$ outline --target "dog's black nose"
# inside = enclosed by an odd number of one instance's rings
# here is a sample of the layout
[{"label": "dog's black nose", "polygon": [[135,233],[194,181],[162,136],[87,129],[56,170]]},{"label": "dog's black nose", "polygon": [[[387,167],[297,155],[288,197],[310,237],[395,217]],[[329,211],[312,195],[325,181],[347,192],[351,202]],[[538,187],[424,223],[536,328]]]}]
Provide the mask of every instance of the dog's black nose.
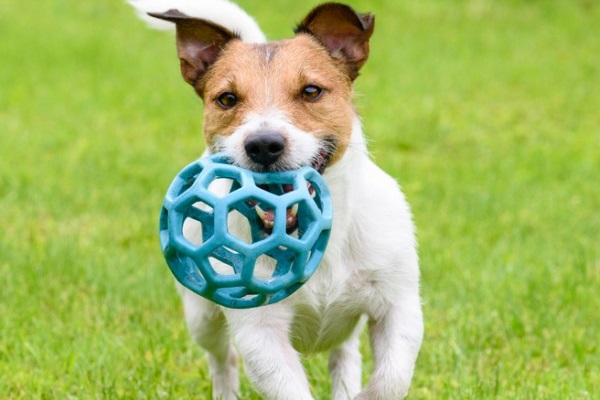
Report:
[{"label": "dog's black nose", "polygon": [[285,139],[281,134],[269,131],[252,133],[246,138],[245,149],[246,153],[250,158],[253,161],[266,167],[274,163],[283,153],[285,149]]}]

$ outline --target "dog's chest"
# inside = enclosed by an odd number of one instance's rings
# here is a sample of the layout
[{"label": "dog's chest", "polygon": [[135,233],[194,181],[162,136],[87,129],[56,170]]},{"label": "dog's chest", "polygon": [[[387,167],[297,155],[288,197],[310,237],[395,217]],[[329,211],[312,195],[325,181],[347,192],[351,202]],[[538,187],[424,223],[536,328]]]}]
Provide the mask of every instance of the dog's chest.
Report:
[{"label": "dog's chest", "polygon": [[[301,352],[317,352],[330,350],[338,346],[347,339],[354,331],[362,315],[366,313],[369,307],[364,303],[370,301],[367,295],[357,296],[357,290],[364,286],[363,281],[353,249],[348,245],[347,230],[347,221],[338,221],[336,229],[333,233],[322,264],[311,279],[298,292],[293,311],[293,320],[290,334],[290,338],[295,348]],[[338,204],[338,209],[344,208]]]},{"label": "dog's chest", "polygon": [[339,303],[334,303],[324,308],[320,308],[304,304],[296,306],[295,312],[290,334],[290,338],[294,347],[301,352],[317,352],[329,350],[335,348],[350,336],[354,330],[360,318],[361,314],[358,310],[350,310]]},{"label": "dog's chest", "polygon": [[358,322],[365,311],[364,305],[355,294],[356,274],[341,273],[340,269],[334,268],[329,262],[325,262],[316,273],[313,280],[309,281],[299,292],[299,298],[294,307],[294,314],[291,329],[290,338],[295,348],[301,352],[317,352],[330,350],[338,346],[352,334]]}]

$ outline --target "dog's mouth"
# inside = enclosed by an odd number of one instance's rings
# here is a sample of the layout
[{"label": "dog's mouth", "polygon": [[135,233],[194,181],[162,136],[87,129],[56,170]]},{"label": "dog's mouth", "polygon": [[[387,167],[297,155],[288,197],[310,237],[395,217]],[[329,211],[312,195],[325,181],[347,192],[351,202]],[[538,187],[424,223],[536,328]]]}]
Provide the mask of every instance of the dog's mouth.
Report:
[{"label": "dog's mouth", "polygon": [[[249,200],[247,203],[250,207],[253,207],[256,213],[263,232],[268,235],[272,233],[275,223],[275,211],[266,207],[263,205],[253,200]],[[298,229],[298,214],[299,206],[297,203],[286,209],[286,233],[291,234]],[[307,183],[308,190],[311,197],[316,197],[316,192],[312,184]],[[283,192],[286,193],[290,192],[294,190],[293,185],[282,185]],[[264,190],[269,191],[268,185],[259,185],[257,186]]]},{"label": "dog's mouth", "polygon": [[[246,203],[251,207],[253,207],[258,217],[261,228],[266,235],[271,234],[274,228],[275,222],[275,211],[253,200],[250,200]],[[294,205],[286,209],[286,231],[289,235],[298,229],[298,216],[299,204]],[[313,160],[311,167],[321,174],[325,171],[331,156],[331,151],[328,149],[322,149]],[[289,184],[281,185],[282,194],[288,193],[294,190],[293,185]],[[317,195],[315,189],[310,182],[307,182],[307,186],[310,196],[314,198]],[[270,192],[269,184],[262,184],[257,187]]]},{"label": "dog's mouth", "polygon": [[311,163],[312,168],[319,172],[319,174],[323,174],[323,173],[328,165],[331,158],[333,146],[334,145],[330,144],[322,149],[314,158],[312,164]]}]

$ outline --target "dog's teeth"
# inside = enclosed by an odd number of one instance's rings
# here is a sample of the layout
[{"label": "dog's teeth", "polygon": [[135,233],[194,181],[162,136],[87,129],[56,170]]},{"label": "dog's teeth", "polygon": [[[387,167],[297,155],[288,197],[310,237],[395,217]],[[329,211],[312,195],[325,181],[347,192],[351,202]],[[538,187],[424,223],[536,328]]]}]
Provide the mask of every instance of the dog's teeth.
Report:
[{"label": "dog's teeth", "polygon": [[260,219],[264,222],[266,222],[266,218],[267,214],[258,204],[255,206],[255,210]]},{"label": "dog's teeth", "polygon": [[297,203],[293,205],[290,211],[290,213],[292,217],[296,217],[298,212],[299,207],[298,203]]}]

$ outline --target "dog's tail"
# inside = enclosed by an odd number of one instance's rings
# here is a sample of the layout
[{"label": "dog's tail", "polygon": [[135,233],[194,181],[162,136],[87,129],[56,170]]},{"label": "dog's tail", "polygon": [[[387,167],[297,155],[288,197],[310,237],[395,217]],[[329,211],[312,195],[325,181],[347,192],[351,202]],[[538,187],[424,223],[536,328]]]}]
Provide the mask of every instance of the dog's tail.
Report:
[{"label": "dog's tail", "polygon": [[262,43],[267,42],[264,34],[254,19],[236,4],[226,0],[129,0],[129,3],[135,8],[142,19],[148,22],[150,26],[159,29],[172,29],[174,24],[148,16],[149,12],[159,13],[174,9],[192,17],[207,20],[220,25],[239,35],[245,42]]}]

